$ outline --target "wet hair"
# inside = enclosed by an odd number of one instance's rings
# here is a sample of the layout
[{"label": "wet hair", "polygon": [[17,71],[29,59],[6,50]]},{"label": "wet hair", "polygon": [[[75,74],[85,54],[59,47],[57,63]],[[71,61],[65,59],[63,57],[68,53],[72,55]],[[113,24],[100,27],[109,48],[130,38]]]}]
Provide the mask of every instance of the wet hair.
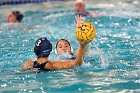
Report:
[{"label": "wet hair", "polygon": [[76,5],[78,3],[85,4],[85,1],[83,0],[76,0],[75,3]]},{"label": "wet hair", "polygon": [[57,46],[59,42],[60,41],[62,40],[67,42],[70,47],[71,50],[71,46],[68,40],[64,39],[60,39],[58,42],[57,40],[56,47],[57,50]]},{"label": "wet hair", "polygon": [[55,50],[57,54],[57,46],[59,42],[60,41],[62,40],[67,42],[70,47],[70,54],[73,55],[75,54],[71,52],[73,52],[73,49],[70,44],[68,40],[64,39],[60,39],[59,41],[57,41],[56,45],[56,49]]},{"label": "wet hair", "polygon": [[21,22],[23,18],[23,14],[19,11],[15,10],[16,11],[12,11],[12,12],[16,18],[18,22]]},{"label": "wet hair", "polygon": [[70,47],[70,54],[73,55],[72,50],[73,52],[73,48],[71,46],[69,41],[65,39],[61,39],[57,41],[56,46],[56,54],[57,52],[57,46],[60,40],[61,41],[62,40],[67,42]]}]

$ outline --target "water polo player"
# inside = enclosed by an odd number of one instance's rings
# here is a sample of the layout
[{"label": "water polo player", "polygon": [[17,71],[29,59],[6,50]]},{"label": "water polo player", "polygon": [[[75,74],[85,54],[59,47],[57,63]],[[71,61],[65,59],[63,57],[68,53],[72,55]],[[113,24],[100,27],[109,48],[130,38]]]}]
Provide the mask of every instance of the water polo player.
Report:
[{"label": "water polo player", "polygon": [[70,44],[68,40],[64,39],[62,39],[58,40],[58,42],[56,44],[55,54],[57,54],[56,59],[57,60],[63,60],[61,61],[69,59],[70,60],[74,60],[76,58],[77,52],[75,52],[77,51],[73,52],[73,49]]},{"label": "water polo player", "polygon": [[[76,55],[78,51],[77,49],[73,54],[73,49],[70,44],[68,40],[64,39],[61,39],[57,41],[59,42],[56,43],[56,51],[55,49],[56,54],[60,54],[58,55],[65,53],[69,53],[71,55]],[[76,23],[76,27],[84,22],[83,17],[78,15],[79,16],[75,16],[76,21],[75,25]]]},{"label": "water polo player", "polygon": [[75,3],[74,7],[75,9],[75,15],[88,16],[98,15],[102,13],[95,11],[87,11],[86,7],[85,0],[76,0]]},{"label": "water polo player", "polygon": [[73,49],[70,44],[68,40],[64,39],[62,39],[58,40],[58,42],[56,44],[56,52],[55,50],[56,54],[62,54],[66,52],[72,55],[73,55],[75,54],[71,52],[73,52]]},{"label": "water polo player", "polygon": [[[76,31],[76,35],[77,39],[81,39],[81,40],[85,41],[89,42],[87,41],[92,41],[95,36],[96,32],[96,31],[94,27],[91,23],[87,22],[84,22],[84,21],[82,16],[77,16],[76,19],[76,28],[77,26]],[[73,50],[73,49],[70,44],[68,40],[64,39],[60,39],[56,44],[56,51],[55,49],[56,54],[64,56],[63,55],[63,54],[67,54],[67,53],[73,56],[71,57],[73,58],[78,54],[79,50],[78,48],[74,53]],[[86,52],[88,50],[88,46],[86,46]],[[78,25],[81,24],[81,25],[79,28]],[[69,55],[68,54],[68,57],[66,56],[68,59]]]},{"label": "water polo player", "polygon": [[17,23],[21,22],[23,18],[23,14],[19,11],[13,11],[9,12],[7,19],[8,22],[11,23]]}]

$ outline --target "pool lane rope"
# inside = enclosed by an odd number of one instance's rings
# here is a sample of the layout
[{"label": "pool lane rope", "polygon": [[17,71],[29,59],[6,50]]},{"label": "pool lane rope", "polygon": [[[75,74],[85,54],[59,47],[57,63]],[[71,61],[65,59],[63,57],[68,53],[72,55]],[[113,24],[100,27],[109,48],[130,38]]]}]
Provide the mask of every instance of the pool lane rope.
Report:
[{"label": "pool lane rope", "polygon": [[0,5],[13,5],[22,4],[35,3],[47,2],[56,1],[66,1],[64,0],[0,0]]}]

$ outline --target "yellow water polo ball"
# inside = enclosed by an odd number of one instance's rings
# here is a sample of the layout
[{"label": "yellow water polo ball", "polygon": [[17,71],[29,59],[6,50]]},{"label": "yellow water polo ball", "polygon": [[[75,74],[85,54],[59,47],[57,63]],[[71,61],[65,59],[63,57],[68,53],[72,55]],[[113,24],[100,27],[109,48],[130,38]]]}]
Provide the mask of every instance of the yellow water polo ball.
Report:
[{"label": "yellow water polo ball", "polygon": [[76,36],[77,40],[79,40],[87,42],[91,42],[94,38],[96,34],[96,30],[94,26],[89,22],[85,22],[81,24],[79,25],[81,26],[76,27]]}]

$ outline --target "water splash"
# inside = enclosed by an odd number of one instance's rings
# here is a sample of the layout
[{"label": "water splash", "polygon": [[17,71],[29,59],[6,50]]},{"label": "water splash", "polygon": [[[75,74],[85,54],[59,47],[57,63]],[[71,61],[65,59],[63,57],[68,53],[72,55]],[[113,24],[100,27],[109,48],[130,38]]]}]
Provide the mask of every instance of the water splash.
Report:
[{"label": "water splash", "polygon": [[88,54],[99,55],[100,57],[100,59],[99,59],[101,62],[101,67],[104,68],[108,67],[109,65],[108,58],[105,54],[101,49],[97,47],[95,43],[91,42],[91,43],[95,48],[97,50],[93,50],[87,51],[90,53]]}]

